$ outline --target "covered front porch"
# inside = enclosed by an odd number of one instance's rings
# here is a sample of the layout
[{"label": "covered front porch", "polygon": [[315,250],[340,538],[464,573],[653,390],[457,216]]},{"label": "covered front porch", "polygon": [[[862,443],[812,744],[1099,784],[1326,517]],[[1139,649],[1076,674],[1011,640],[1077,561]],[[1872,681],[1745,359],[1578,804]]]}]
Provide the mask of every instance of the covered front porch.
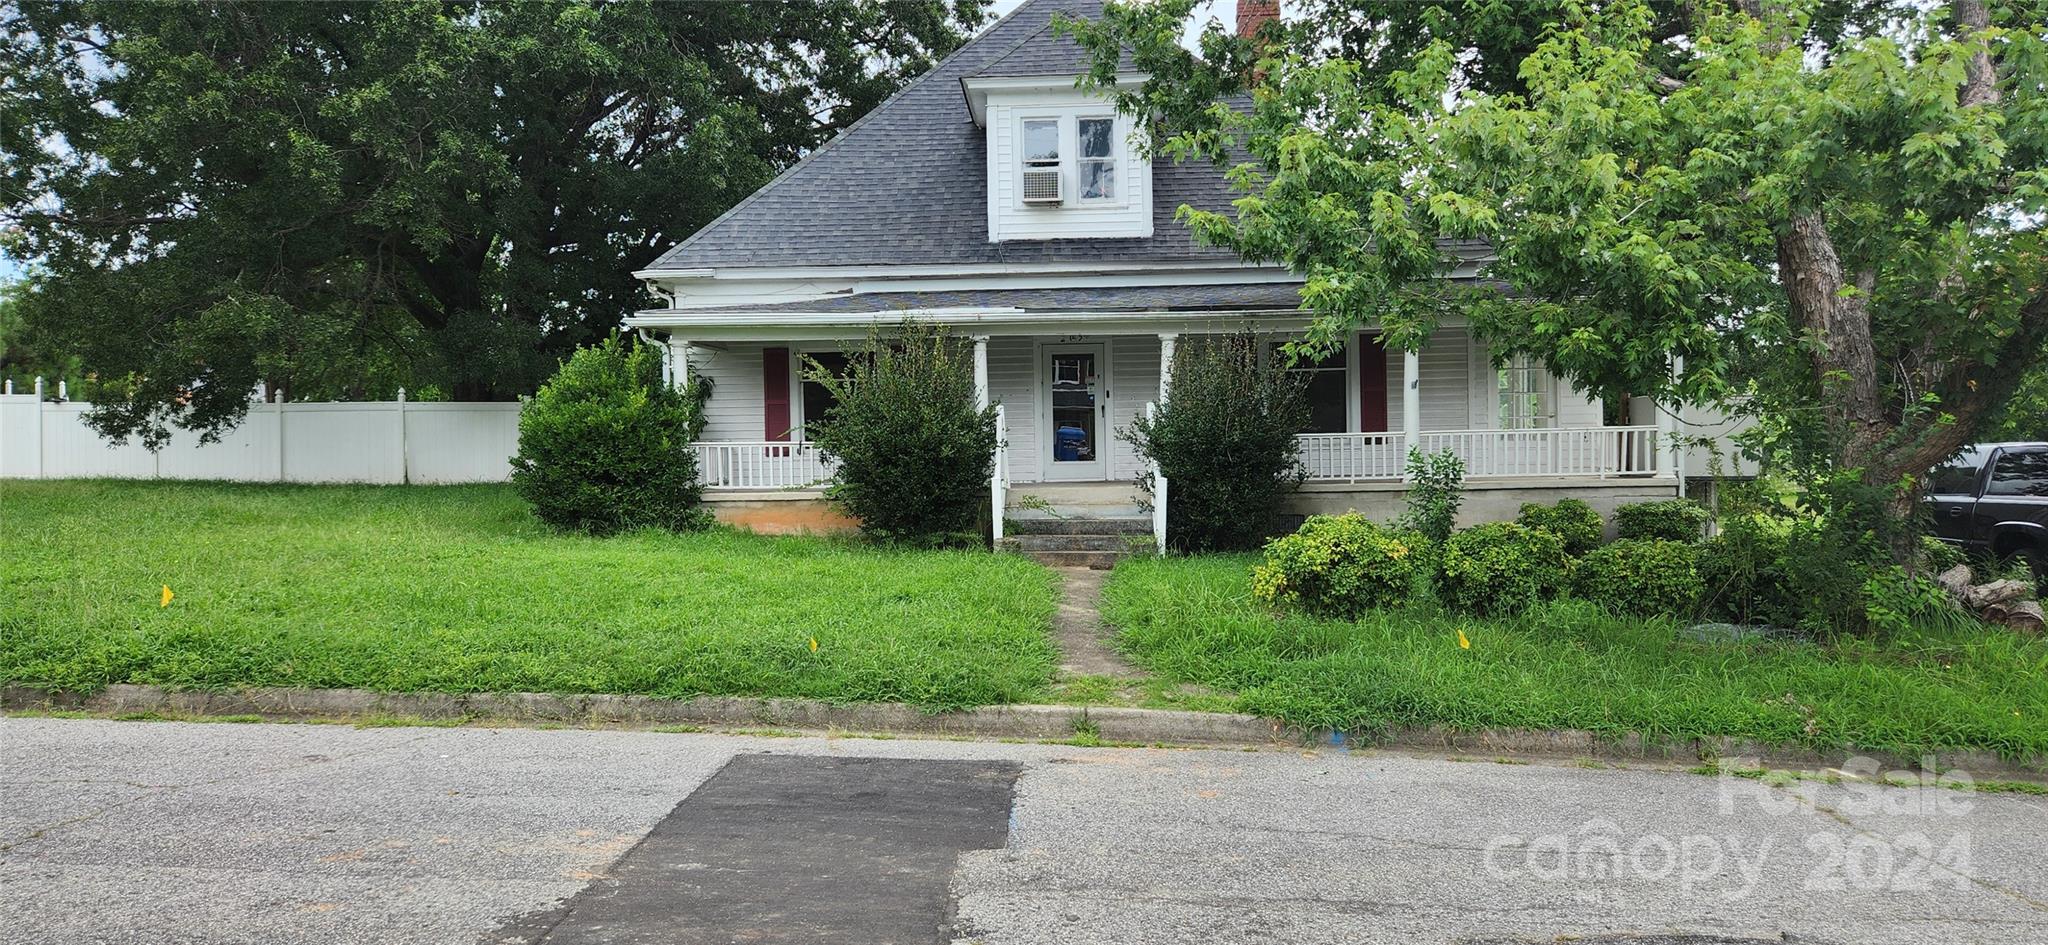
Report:
[{"label": "covered front porch", "polygon": [[[1671,480],[1668,422],[1610,424],[1615,415],[1598,401],[1575,395],[1538,365],[1497,367],[1462,327],[1446,327],[1419,352],[1386,351],[1371,331],[1356,333],[1341,351],[1319,362],[1294,366],[1307,376],[1313,420],[1297,439],[1309,482],[1326,486],[1399,482],[1408,449],[1449,450],[1465,462],[1468,479]],[[1118,435],[1151,405],[1171,396],[1172,353],[1183,340],[1239,326],[1180,324],[1147,332],[1067,331],[1064,325],[1010,326],[1010,331],[977,333],[972,318],[954,326],[973,347],[977,382],[985,402],[1001,407],[1003,475],[1009,484],[1132,482],[1146,471],[1131,445]],[[815,491],[831,476],[831,469],[805,440],[804,427],[831,406],[829,391],[802,378],[807,358],[831,365],[855,336],[824,331],[807,338],[693,339],[678,331],[668,337],[673,379],[707,379],[706,428],[696,447],[704,480],[714,498]],[[1294,335],[1287,330],[1272,326],[1265,357],[1284,357],[1276,348]]]}]

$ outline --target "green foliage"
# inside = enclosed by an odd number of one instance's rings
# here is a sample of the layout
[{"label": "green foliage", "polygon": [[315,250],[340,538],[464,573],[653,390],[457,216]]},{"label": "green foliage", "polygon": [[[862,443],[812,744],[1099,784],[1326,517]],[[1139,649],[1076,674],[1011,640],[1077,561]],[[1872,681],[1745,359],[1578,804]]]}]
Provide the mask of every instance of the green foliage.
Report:
[{"label": "green foliage", "polygon": [[1274,612],[1251,592],[1246,576],[1254,556],[1138,558],[1120,563],[1103,592],[1104,617],[1120,629],[1119,645],[1153,675],[1232,694],[1237,708],[1312,729],[1332,727],[1364,735],[1402,726],[1442,726],[1467,733],[1492,728],[1591,730],[1616,739],[1631,733],[1684,745],[1696,738],[1732,737],[1834,750],[1917,753],[1977,749],[2016,759],[2048,757],[2048,687],[2040,684],[2041,667],[2048,666],[2048,640],[1991,628],[1924,625],[1901,637],[1841,638],[1819,643],[1692,640],[1676,621],[1618,616],[1586,601],[1563,599],[1512,617],[1481,619],[1418,607],[1372,611],[1353,621]]},{"label": "green foliage", "polygon": [[1176,549],[1201,551],[1255,548],[1273,532],[1283,503],[1305,479],[1295,436],[1310,420],[1303,376],[1272,360],[1261,363],[1256,335],[1245,333],[1182,339],[1174,354],[1171,393],[1152,418],[1140,417],[1119,433],[1143,460],[1156,464],[1169,483],[1168,543]]},{"label": "green foliage", "polygon": [[[1207,33],[1200,60],[1176,47],[1188,2],[1132,5],[1085,32],[1096,87],[1109,89],[1121,45],[1152,80],[1117,100],[1164,131],[1159,152],[1228,164],[1243,195],[1228,212],[1180,211],[1198,238],[1301,274],[1311,338],[1333,338],[1372,320],[1390,345],[1417,346],[1449,315],[1463,315],[1497,356],[1536,356],[1576,389],[1604,397],[1646,396],[1662,404],[1708,401],[1754,415],[1801,468],[1857,475],[1874,487],[1907,483],[1891,512],[1912,508],[1911,480],[1997,423],[2001,405],[2048,359],[2048,38],[2036,0],[1968,4],[1620,3],[1370,3],[1316,2],[1261,56],[1257,44]],[[1481,282],[1445,280],[1444,240],[1484,239],[1494,255]],[[1257,86],[1248,108],[1212,107],[1215,97]]]},{"label": "green foliage", "polygon": [[1465,468],[1461,459],[1448,449],[1427,454],[1411,447],[1406,461],[1407,493],[1403,525],[1420,533],[1435,543],[1447,541],[1454,530],[1457,513],[1461,504]]},{"label": "green foliage", "polygon": [[597,345],[578,350],[522,409],[519,422],[519,451],[512,461],[512,484],[540,520],[556,528],[603,535],[643,527],[683,530],[702,528],[710,516],[700,508],[703,491],[693,444],[702,427],[698,401],[662,383],[660,350],[653,345],[626,344],[615,335]]},{"label": "green foliage", "polygon": [[837,401],[821,419],[806,423],[806,438],[839,467],[827,497],[861,522],[862,533],[881,540],[922,545],[971,545],[979,542],[978,525],[988,510],[990,478],[999,437],[994,406],[978,407],[971,351],[953,341],[943,326],[906,321],[896,335],[871,334],[862,348],[850,354],[845,375],[838,375],[813,361],[806,366],[805,376],[829,389]]},{"label": "green foliage", "polygon": [[1697,610],[1704,588],[1697,565],[1700,549],[1696,543],[1651,539],[1624,539],[1592,550],[1576,562],[1573,579],[1573,592],[1579,597],[1598,604],[1615,613],[1651,616],[1660,615],[1689,616]]},{"label": "green foliage", "polygon": [[1741,624],[1761,623],[1789,627],[1798,625],[1803,609],[1795,596],[1796,579],[1787,571],[1786,551],[1791,522],[1757,516],[1747,516],[1723,520],[1718,533],[1702,547],[1697,566],[1703,583],[1705,608],[1709,615]]},{"label": "green foliage", "polygon": [[820,0],[804,3],[588,3],[148,4],[92,0],[0,4],[0,57],[8,63],[0,103],[0,207],[13,258],[37,261],[26,320],[105,383],[89,393],[102,431],[161,444],[171,424],[212,433],[239,422],[259,381],[298,399],[388,397],[397,386],[444,385],[459,399],[507,398],[533,389],[577,345],[594,341],[648,299],[633,271],[746,196],[957,46],[982,15],[980,0]]},{"label": "green foliage", "polygon": [[1558,535],[1563,542],[1566,552],[1574,556],[1584,555],[1599,545],[1604,537],[1604,524],[1598,512],[1582,500],[1567,498],[1549,506],[1538,503],[1524,503],[1520,508],[1516,522],[1527,527],[1546,529]]},{"label": "green foliage", "polygon": [[1964,632],[1981,629],[1981,625],[1933,580],[1921,575],[1914,575],[1897,566],[1885,566],[1874,569],[1864,583],[1862,593],[1866,619],[1871,630],[1894,637],[1909,635],[1917,628],[1938,627]]},{"label": "green foliage", "polygon": [[1560,537],[1550,531],[1493,521],[1454,533],[1443,547],[1436,586],[1438,597],[1453,610],[1478,615],[1501,615],[1518,613],[1539,602],[1555,598],[1569,586],[1573,564]]},{"label": "green foliage", "polygon": [[1938,574],[1958,565],[1967,563],[1967,554],[1958,546],[1931,536],[1923,536],[1921,542],[1925,558],[1926,569],[1929,573]]},{"label": "green foliage", "polygon": [[1705,507],[1692,499],[1672,499],[1620,505],[1615,511],[1614,516],[1618,539],[1649,539],[1698,543],[1703,539],[1706,527],[1713,517]]},{"label": "green foliage", "polygon": [[1398,605],[1427,579],[1427,539],[1419,534],[1382,528],[1355,513],[1336,516],[1310,516],[1297,531],[1266,544],[1263,561],[1252,569],[1253,594],[1268,603],[1295,606],[1309,613],[1351,619],[1371,610]]},{"label": "green foliage", "polygon": [[[683,699],[701,695],[807,698],[846,702],[907,702],[933,711],[985,704],[1040,701],[1059,657],[1048,635],[1058,583],[1046,569],[1020,556],[882,548],[842,539],[761,536],[720,528],[684,533],[644,530],[606,538],[562,534],[536,521],[508,486],[334,486],[110,481],[28,482],[0,482],[0,547],[0,684],[33,684],[86,693],[122,682],[217,691],[260,686],[363,688],[387,692],[529,692],[634,694]],[[169,608],[157,605],[161,583],[177,593]],[[121,509],[121,528],[107,528],[107,509]]]}]

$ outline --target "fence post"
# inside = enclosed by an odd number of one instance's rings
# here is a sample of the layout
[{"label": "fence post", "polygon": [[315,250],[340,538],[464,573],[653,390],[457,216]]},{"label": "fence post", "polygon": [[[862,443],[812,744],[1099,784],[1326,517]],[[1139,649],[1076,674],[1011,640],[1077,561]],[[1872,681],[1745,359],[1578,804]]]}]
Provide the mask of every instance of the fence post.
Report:
[{"label": "fence post", "polygon": [[1006,495],[1007,479],[1006,472],[1007,456],[1006,443],[1003,436],[1006,429],[1004,405],[998,403],[995,408],[995,424],[999,434],[991,474],[991,524],[992,546],[999,548],[1004,536],[1004,514],[1006,506]]},{"label": "fence post", "polygon": [[407,416],[406,405],[407,401],[406,390],[402,386],[397,390],[396,407],[398,418],[398,452],[400,463],[400,484],[409,484],[409,475]]},{"label": "fence post", "polygon": [[33,440],[35,451],[35,478],[40,479],[44,477],[44,448],[45,406],[43,399],[43,380],[39,375],[34,382],[35,405],[36,409]]},{"label": "fence post", "polygon": [[287,459],[286,425],[285,404],[281,387],[272,391],[273,411],[276,425],[277,449],[276,459],[277,465],[276,481],[281,483],[286,481]]},{"label": "fence post", "polygon": [[[1149,463],[1154,485],[1154,497],[1152,515],[1156,554],[1165,555],[1167,546],[1167,527],[1169,483],[1155,460]],[[1147,421],[1155,420],[1158,408],[1156,402],[1147,402],[1143,411]]]}]

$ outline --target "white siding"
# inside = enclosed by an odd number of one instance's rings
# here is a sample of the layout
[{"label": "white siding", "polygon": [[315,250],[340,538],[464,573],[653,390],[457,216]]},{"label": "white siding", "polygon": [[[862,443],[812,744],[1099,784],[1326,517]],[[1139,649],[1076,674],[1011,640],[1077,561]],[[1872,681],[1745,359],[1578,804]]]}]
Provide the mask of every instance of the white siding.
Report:
[{"label": "white siding", "polygon": [[760,441],[766,438],[763,387],[762,343],[723,343],[721,348],[693,347],[690,358],[690,375],[708,377],[712,383],[711,395],[705,405],[706,425],[701,439],[708,441]]},{"label": "white siding", "polygon": [[1020,482],[1037,482],[1040,478],[1040,460],[1039,425],[1037,421],[1037,374],[1033,339],[1026,337],[1000,336],[990,338],[988,355],[991,399],[1005,405],[1006,428],[1003,433],[1007,446],[1011,479]]},{"label": "white siding", "polygon": [[[1438,329],[1431,337],[1419,356],[1421,425],[1423,430],[1453,430],[1470,428],[1470,373],[1471,345],[1464,329]],[[1388,431],[1402,431],[1405,396],[1403,354],[1400,350],[1387,350]]]},{"label": "white siding", "polygon": [[1117,435],[1132,425],[1141,413],[1145,404],[1157,400],[1159,392],[1160,345],[1156,336],[1119,336],[1109,340],[1109,356],[1111,371],[1110,411],[1111,423],[1107,432],[1110,466],[1109,478],[1113,480],[1134,480],[1143,473],[1143,466],[1130,444]]}]

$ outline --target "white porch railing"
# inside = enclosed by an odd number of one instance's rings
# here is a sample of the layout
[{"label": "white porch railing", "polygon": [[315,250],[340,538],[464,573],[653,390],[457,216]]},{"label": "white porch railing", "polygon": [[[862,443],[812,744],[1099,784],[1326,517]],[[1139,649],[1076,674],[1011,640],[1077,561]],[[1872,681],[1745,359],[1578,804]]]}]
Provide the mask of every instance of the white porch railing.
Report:
[{"label": "white porch railing", "polygon": [[1401,478],[1405,462],[1405,438],[1401,432],[1306,434],[1297,436],[1300,458],[1307,469],[1309,481],[1352,481]]},{"label": "white porch railing", "polygon": [[[1492,430],[1425,431],[1418,434],[1419,448],[1425,452],[1450,451],[1465,462],[1467,478],[1570,476],[1580,477],[1653,476],[1662,472],[1655,426],[1631,427]],[[1309,481],[1393,480],[1401,478],[1405,461],[1403,433],[1310,434],[1297,437]]]},{"label": "white porch railing", "polygon": [[708,490],[771,490],[817,488],[826,484],[833,474],[831,465],[822,459],[815,447],[804,443],[763,441],[749,442],[720,442],[694,443],[699,463],[700,476]]}]

